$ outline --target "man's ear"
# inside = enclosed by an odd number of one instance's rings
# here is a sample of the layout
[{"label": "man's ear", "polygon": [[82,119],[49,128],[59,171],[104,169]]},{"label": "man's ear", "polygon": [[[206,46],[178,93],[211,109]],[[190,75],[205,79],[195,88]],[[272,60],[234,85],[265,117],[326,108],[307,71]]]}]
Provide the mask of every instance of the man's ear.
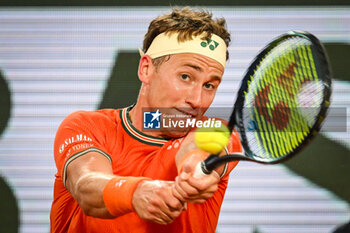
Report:
[{"label": "man's ear", "polygon": [[146,55],[142,56],[139,63],[138,72],[138,76],[141,82],[145,84],[148,84],[155,70],[155,68],[152,62],[152,58],[150,56]]}]

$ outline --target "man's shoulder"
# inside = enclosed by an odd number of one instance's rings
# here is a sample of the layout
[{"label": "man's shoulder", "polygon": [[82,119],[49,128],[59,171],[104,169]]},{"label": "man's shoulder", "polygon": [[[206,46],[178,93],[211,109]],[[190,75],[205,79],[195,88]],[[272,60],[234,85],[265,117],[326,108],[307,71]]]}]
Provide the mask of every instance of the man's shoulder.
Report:
[{"label": "man's shoulder", "polygon": [[65,120],[70,120],[89,121],[111,121],[115,122],[116,118],[117,118],[118,114],[121,109],[101,109],[99,110],[91,110],[93,111],[80,110],[73,112],[66,117]]}]

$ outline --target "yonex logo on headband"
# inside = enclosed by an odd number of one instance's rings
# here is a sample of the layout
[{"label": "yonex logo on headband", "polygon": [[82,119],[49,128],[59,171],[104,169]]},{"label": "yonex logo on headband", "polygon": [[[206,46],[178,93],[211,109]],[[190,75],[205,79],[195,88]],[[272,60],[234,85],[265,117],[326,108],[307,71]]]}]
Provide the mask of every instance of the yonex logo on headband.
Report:
[{"label": "yonex logo on headband", "polygon": [[213,51],[218,47],[219,43],[213,40],[209,39],[207,39],[205,43],[205,41],[203,41],[199,44],[203,47],[205,47],[209,45],[209,49]]},{"label": "yonex logo on headband", "polygon": [[[167,55],[183,53],[193,53],[200,54],[215,60],[225,67],[226,63],[226,59],[227,47],[225,42],[222,38],[215,34],[211,34],[211,38],[203,39],[207,36],[204,33],[199,35],[194,36],[190,39],[185,41],[179,41],[178,38],[179,33],[175,32],[170,32],[166,33],[162,33],[155,37],[148,49],[145,55],[149,55],[152,59]],[[144,55],[142,51],[140,51],[140,55]]]}]

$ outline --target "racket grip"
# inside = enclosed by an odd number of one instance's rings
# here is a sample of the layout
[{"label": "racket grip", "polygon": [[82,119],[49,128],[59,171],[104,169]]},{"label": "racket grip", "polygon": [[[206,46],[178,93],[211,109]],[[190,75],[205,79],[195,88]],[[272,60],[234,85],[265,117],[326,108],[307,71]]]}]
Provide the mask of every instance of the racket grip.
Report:
[{"label": "racket grip", "polygon": [[196,166],[193,175],[194,178],[200,178],[208,175],[212,172],[210,170],[209,172],[206,168],[204,161],[199,162]]}]

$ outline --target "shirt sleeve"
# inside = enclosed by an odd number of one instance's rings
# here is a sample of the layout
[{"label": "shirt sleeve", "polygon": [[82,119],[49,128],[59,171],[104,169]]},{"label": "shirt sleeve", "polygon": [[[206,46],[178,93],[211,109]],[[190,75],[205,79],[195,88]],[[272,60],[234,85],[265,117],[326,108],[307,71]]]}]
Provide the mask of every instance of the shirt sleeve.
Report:
[{"label": "shirt sleeve", "polygon": [[[225,150],[227,154],[238,153],[242,153],[243,151],[239,136],[236,130],[234,130],[231,135],[227,146],[225,149]],[[225,166],[224,171],[223,171],[221,176],[222,178],[227,177],[227,179],[230,173],[237,165],[239,161],[233,161],[225,164]]]},{"label": "shirt sleeve", "polygon": [[[228,184],[229,176],[230,172],[235,168],[239,161],[235,161],[233,162],[229,162],[225,164],[225,170],[221,179],[218,186],[218,190],[215,192],[213,197],[204,203],[205,210],[204,212],[206,216],[207,222],[206,220],[207,228],[214,232],[218,222],[218,217],[220,213],[221,206],[223,201]],[[233,153],[242,152],[242,148],[238,134],[236,131],[233,131],[230,138],[226,151],[228,154]]]},{"label": "shirt sleeve", "polygon": [[102,129],[103,129],[104,119],[102,114],[95,112],[79,111],[73,113],[63,120],[57,131],[54,144],[54,156],[57,169],[57,174],[58,178],[62,178],[63,183],[65,186],[66,178],[66,171],[69,164],[77,158],[91,152],[97,152],[104,156],[112,162],[111,158],[106,151],[105,145],[106,141],[106,136]]}]

